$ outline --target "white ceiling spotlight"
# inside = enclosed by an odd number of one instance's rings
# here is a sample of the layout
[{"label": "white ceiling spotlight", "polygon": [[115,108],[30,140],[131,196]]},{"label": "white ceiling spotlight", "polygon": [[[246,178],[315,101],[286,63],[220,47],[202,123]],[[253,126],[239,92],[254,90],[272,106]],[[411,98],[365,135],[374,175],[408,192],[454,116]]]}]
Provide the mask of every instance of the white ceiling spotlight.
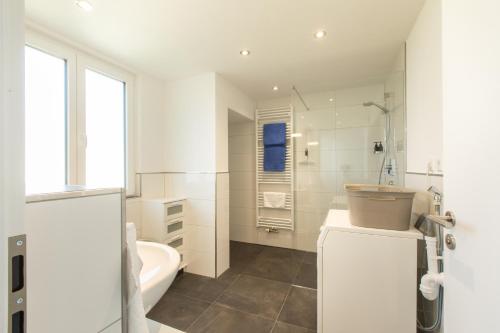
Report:
[{"label": "white ceiling spotlight", "polygon": [[325,38],[327,34],[325,30],[318,30],[314,35],[316,39],[321,39]]},{"label": "white ceiling spotlight", "polygon": [[279,87],[277,86],[273,86],[272,90],[273,88],[273,91],[278,91],[279,89]]},{"label": "white ceiling spotlight", "polygon": [[245,56],[249,56],[250,54],[250,50],[246,49],[244,49],[240,51],[240,55]]},{"label": "white ceiling spotlight", "polygon": [[330,97],[329,102],[333,102],[334,100],[335,99],[331,98]]},{"label": "white ceiling spotlight", "polygon": [[92,5],[89,1],[83,0],[77,0],[76,3],[77,6],[81,9],[87,12],[89,12],[93,10],[93,6]]}]

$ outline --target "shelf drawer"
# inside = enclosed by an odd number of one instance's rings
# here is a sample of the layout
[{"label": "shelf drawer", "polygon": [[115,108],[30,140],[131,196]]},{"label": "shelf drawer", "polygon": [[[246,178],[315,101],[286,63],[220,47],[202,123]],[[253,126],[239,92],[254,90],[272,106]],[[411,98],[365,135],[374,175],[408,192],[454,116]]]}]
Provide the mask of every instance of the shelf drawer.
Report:
[{"label": "shelf drawer", "polygon": [[165,204],[165,219],[166,221],[170,221],[174,219],[176,219],[183,216],[184,214],[185,207],[184,202],[175,202],[171,203]]},{"label": "shelf drawer", "polygon": [[167,222],[165,227],[166,231],[166,239],[170,239],[175,236],[182,233],[184,229],[184,220],[183,218],[179,218]]},{"label": "shelf drawer", "polygon": [[167,245],[173,248],[178,249],[184,245],[184,237],[182,234],[171,238],[168,240],[166,242]]}]

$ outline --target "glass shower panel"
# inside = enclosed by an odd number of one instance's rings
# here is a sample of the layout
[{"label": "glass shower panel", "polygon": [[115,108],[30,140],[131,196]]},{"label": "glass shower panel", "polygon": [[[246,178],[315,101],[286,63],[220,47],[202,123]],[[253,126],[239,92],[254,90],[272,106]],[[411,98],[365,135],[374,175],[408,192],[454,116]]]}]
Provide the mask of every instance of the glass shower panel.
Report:
[{"label": "glass shower panel", "polygon": [[375,142],[384,142],[385,132],[385,117],[380,109],[375,106],[364,106],[363,102],[373,102],[384,106],[384,87],[383,83],[338,90],[335,93],[336,116],[335,133],[335,151],[337,184],[334,209],[347,209],[347,198],[343,185],[355,183],[378,184],[383,158],[383,153],[375,153],[374,148]]},{"label": "glass shower panel", "polygon": [[382,111],[375,106],[365,107],[362,102],[372,101],[384,106],[384,83],[376,84],[333,91],[301,94],[308,108],[306,108],[298,96],[291,96],[291,102],[294,108],[295,174],[295,182],[296,200],[295,204],[296,230],[297,234],[307,234],[313,239],[317,239],[319,229],[330,209],[347,209],[347,200],[343,185],[350,183],[359,183],[378,184],[384,154],[374,154],[374,142],[385,141],[385,117]]},{"label": "glass shower panel", "polygon": [[336,193],[336,170],[335,147],[335,103],[332,91],[302,95],[310,110],[306,108],[297,96],[292,96],[291,100],[294,107],[294,124],[295,156],[295,182],[296,200],[295,205],[296,229],[297,233],[310,234],[313,239],[317,238],[317,233],[329,210],[333,205]]},{"label": "glass shower panel", "polygon": [[390,110],[392,123],[390,136],[391,136],[391,154],[395,161],[395,173],[392,175],[384,175],[383,183],[387,184],[391,182],[395,185],[404,186],[404,176],[406,168],[406,137],[405,114],[405,73],[403,68],[392,72],[387,79],[385,85],[386,106]]},{"label": "glass shower panel", "polygon": [[[269,107],[286,105],[291,103],[294,109],[294,130],[292,135],[294,139],[295,173],[294,177],[295,203],[295,239],[297,243],[306,244],[308,249],[314,249],[319,230],[330,209],[347,209],[347,198],[344,188],[345,184],[359,183],[372,184],[385,184],[404,185],[405,144],[404,65],[402,70],[393,70],[386,80],[379,83],[329,91],[301,94],[305,104],[295,93],[288,99],[271,100],[260,103]],[[387,119],[385,111],[375,105],[365,106],[364,102],[372,102],[389,109],[391,123],[390,130],[386,123]],[[387,174],[387,169],[383,169],[385,150],[389,152],[388,157],[393,168],[393,174]],[[374,147],[376,142],[381,142],[384,146],[384,152],[375,152]],[[390,138],[386,140],[386,131]]]}]

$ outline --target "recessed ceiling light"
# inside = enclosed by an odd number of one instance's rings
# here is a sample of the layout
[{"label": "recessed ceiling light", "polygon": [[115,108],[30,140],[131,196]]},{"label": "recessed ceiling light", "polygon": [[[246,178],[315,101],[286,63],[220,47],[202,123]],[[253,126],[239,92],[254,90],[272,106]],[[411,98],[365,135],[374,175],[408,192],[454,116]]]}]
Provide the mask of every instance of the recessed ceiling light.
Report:
[{"label": "recessed ceiling light", "polygon": [[332,98],[330,98],[329,101],[332,102],[335,100]]},{"label": "recessed ceiling light", "polygon": [[278,91],[279,89],[279,87],[277,86],[273,86],[272,90],[273,88],[273,91]]},{"label": "recessed ceiling light", "polygon": [[320,30],[318,31],[314,34],[314,35],[316,39],[320,39],[325,38],[327,33],[326,32],[325,30]]},{"label": "recessed ceiling light", "polygon": [[302,133],[293,133],[292,132],[291,137],[297,138],[302,137]]},{"label": "recessed ceiling light", "polygon": [[243,56],[248,56],[250,55],[250,51],[246,49],[242,50],[241,49],[240,54]]},{"label": "recessed ceiling light", "polygon": [[93,7],[91,3],[87,1],[83,0],[78,0],[77,2],[76,0],[76,5],[82,9],[83,10],[87,12],[89,12],[93,10]]},{"label": "recessed ceiling light", "polygon": [[307,145],[310,146],[318,146],[319,144],[319,142],[317,141],[310,141],[312,142],[307,142]]}]

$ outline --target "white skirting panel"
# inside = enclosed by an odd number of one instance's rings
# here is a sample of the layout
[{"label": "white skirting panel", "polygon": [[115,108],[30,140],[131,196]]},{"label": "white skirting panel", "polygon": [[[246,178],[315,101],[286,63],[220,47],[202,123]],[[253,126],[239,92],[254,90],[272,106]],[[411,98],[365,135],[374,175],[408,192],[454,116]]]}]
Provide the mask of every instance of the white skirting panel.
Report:
[{"label": "white skirting panel", "polygon": [[83,333],[100,332],[105,329],[114,332],[120,331],[121,324],[116,324],[122,317],[122,193],[118,192],[109,194],[55,199],[48,201],[34,202],[26,204],[27,254],[29,260],[27,264],[28,320],[27,324],[29,331],[36,332],[67,333]]}]

